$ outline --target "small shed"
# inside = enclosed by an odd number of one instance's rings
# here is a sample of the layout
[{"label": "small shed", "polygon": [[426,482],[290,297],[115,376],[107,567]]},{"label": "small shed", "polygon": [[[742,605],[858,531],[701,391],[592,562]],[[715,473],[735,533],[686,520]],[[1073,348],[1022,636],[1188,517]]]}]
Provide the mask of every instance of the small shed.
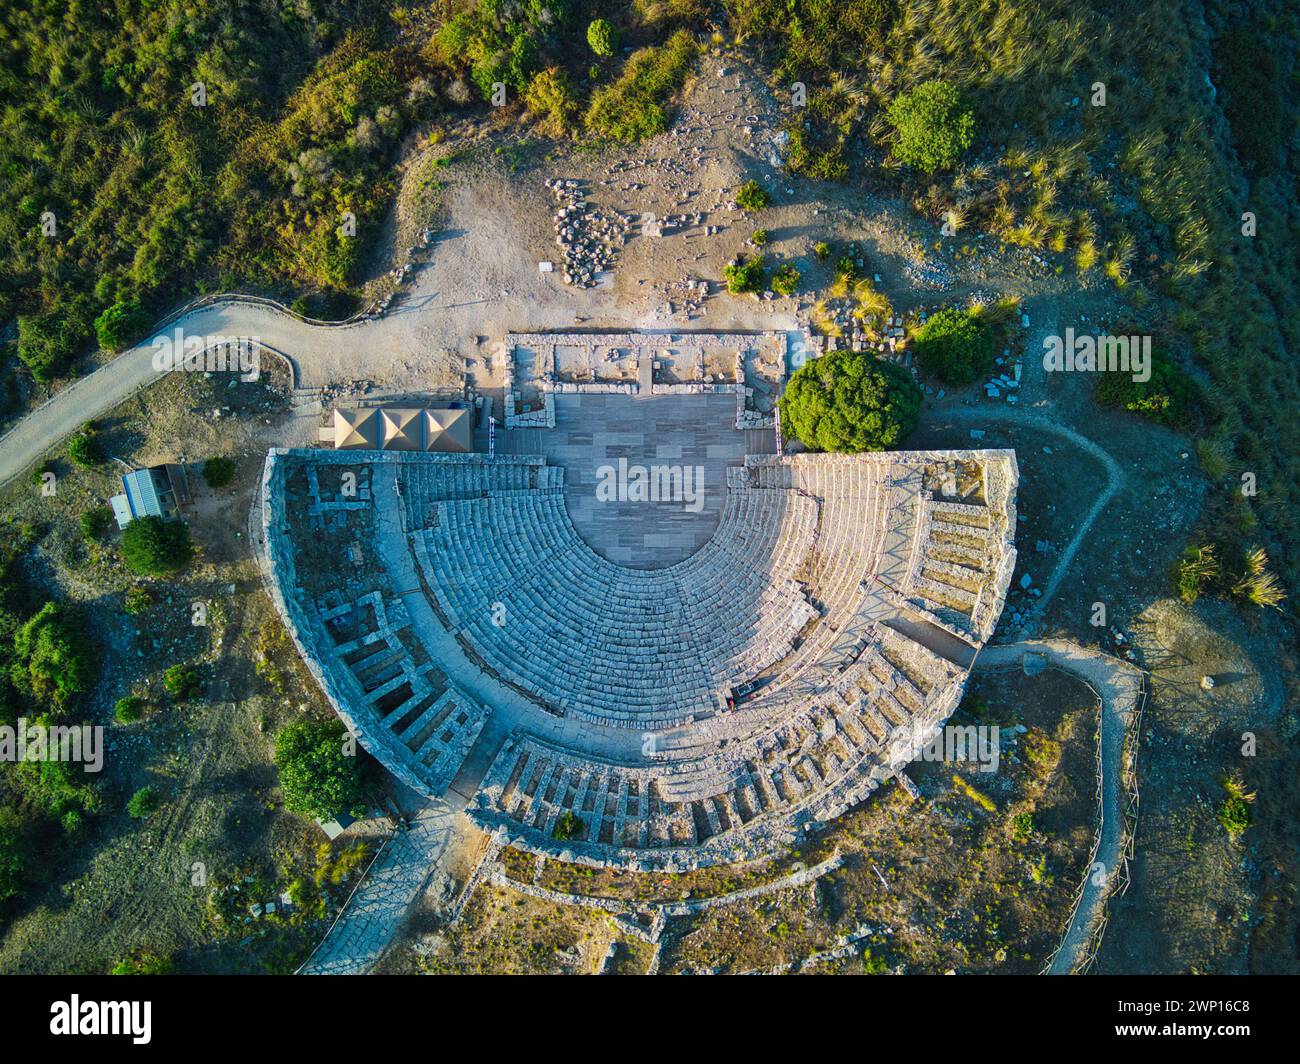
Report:
[{"label": "small shed", "polygon": [[182,465],[166,464],[133,471],[122,477],[123,494],[113,497],[110,501],[119,527],[123,528],[134,519],[149,516],[172,518],[179,517],[181,509],[190,502],[187,479]]}]

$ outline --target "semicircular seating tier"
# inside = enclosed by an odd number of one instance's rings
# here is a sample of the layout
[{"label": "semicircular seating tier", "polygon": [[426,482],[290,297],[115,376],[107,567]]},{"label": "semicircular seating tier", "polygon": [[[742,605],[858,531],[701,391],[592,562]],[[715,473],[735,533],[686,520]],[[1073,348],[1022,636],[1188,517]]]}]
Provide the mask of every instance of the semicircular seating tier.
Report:
[{"label": "semicircular seating tier", "polygon": [[746,859],[788,844],[802,825],[835,817],[891,776],[931,739],[959,701],[970,661],[996,625],[1014,567],[1016,464],[1007,451],[904,452],[866,455],[751,456],[730,470],[716,533],[695,555],[664,569],[632,570],[605,560],[580,538],[564,506],[564,471],[538,456],[274,450],[267,458],[262,499],[264,556],[269,588],[308,666],[339,713],[368,749],[404,782],[431,796],[459,793],[478,823],[533,851],[599,864],[666,869]]}]

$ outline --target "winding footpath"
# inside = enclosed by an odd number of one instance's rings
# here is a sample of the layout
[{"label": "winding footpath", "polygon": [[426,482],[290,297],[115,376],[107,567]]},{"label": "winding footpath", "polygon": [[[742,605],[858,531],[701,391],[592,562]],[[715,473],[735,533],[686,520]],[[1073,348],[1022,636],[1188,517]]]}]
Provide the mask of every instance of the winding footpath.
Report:
[{"label": "winding footpath", "polygon": [[1124,838],[1124,798],[1123,761],[1126,735],[1142,698],[1144,672],[1104,653],[1061,640],[1032,640],[1014,644],[984,647],[976,663],[976,668],[1003,668],[1023,665],[1026,655],[1040,655],[1047,664],[1077,677],[1089,685],[1100,699],[1099,724],[1098,788],[1100,822],[1096,846],[1090,858],[1083,887],[1060,946],[1046,974],[1071,974],[1085,961],[1089,940],[1115,884],[1115,877],[1122,858]]},{"label": "winding footpath", "polygon": [[1000,410],[960,407],[944,413],[955,419],[1000,422],[1018,424],[1064,438],[1100,462],[1106,471],[1107,483],[1077,527],[1074,535],[1060,555],[1056,565],[1040,595],[1028,612],[1031,619],[1040,616],[1056,593],[1070,565],[1092,526],[1105,508],[1115,496],[1124,482],[1124,474],[1114,457],[1093,441],[1075,430],[1029,410],[1008,408]]}]

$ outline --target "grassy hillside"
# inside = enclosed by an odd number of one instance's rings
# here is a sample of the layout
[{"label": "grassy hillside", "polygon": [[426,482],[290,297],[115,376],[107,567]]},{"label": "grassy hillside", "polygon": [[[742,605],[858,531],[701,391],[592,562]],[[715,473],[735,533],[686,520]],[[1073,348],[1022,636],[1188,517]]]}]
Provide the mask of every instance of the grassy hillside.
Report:
[{"label": "grassy hillside", "polygon": [[[667,100],[681,83],[692,47],[688,36],[658,49],[685,20],[702,21],[702,9],[687,1],[639,6],[555,0],[510,4],[487,0],[408,8],[373,0],[204,0],[116,0],[98,7],[57,0],[32,0],[0,10],[0,339],[18,359],[5,376],[4,405],[16,412],[23,395],[14,368],[45,383],[64,375],[76,357],[98,344],[109,351],[135,339],[161,309],[197,292],[238,288],[308,296],[308,309],[321,316],[345,315],[356,304],[357,266],[396,193],[393,165],[406,136],[441,114],[484,114],[496,84],[504,85],[506,113],[560,136],[577,130],[593,96],[598,104],[585,124],[599,136],[635,139],[664,127]],[[600,14],[612,20],[615,48],[594,52],[586,28]]]},{"label": "grassy hillside", "polygon": [[[1251,544],[1262,544],[1294,590],[1300,583],[1300,425],[1292,414],[1300,400],[1300,258],[1294,251],[1300,230],[1297,202],[1300,13],[1280,0],[1210,3],[1043,0],[1033,5],[965,0],[788,0],[727,0],[735,31],[768,57],[778,84],[805,83],[809,106],[790,121],[790,168],[811,175],[897,187],[925,214],[996,235],[1008,244],[1069,254],[1082,283],[1108,283],[1123,289],[1143,330],[1156,334],[1171,364],[1204,383],[1206,418],[1198,448],[1205,472],[1216,484],[1200,536],[1237,560]],[[935,78],[954,85],[977,117],[977,141],[955,168],[930,174],[907,170],[891,156],[897,141],[886,112],[902,93]],[[1245,472],[1254,473],[1257,496],[1239,490]],[[1243,214],[1255,215],[1255,235],[1243,235]]]}]

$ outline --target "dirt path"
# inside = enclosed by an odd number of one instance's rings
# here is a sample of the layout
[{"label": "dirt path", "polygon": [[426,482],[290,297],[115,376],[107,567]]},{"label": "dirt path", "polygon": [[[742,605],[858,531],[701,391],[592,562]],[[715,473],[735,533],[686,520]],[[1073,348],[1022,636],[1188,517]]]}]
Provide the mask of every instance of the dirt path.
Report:
[{"label": "dirt path", "polygon": [[1071,540],[1061,553],[1058,561],[1040,596],[1029,610],[1030,622],[1041,615],[1056,593],[1073,559],[1094,523],[1124,483],[1125,475],[1116,460],[1095,442],[1068,426],[1026,409],[1014,408],[998,409],[958,407],[946,412],[953,419],[1009,422],[1022,425],[1065,438],[1102,463],[1106,471],[1107,483],[1077,527]]},{"label": "dirt path", "polygon": [[1099,718],[1099,766],[1100,824],[1097,844],[1090,858],[1084,886],[1061,943],[1048,969],[1048,974],[1069,974],[1083,962],[1091,933],[1112,890],[1121,855],[1123,840],[1123,798],[1122,766],[1125,736],[1141,695],[1143,674],[1139,669],[1094,650],[1061,640],[1031,641],[984,648],[975,664],[982,668],[1020,665],[1027,654],[1040,654],[1047,663],[1084,680],[1102,700]]}]

